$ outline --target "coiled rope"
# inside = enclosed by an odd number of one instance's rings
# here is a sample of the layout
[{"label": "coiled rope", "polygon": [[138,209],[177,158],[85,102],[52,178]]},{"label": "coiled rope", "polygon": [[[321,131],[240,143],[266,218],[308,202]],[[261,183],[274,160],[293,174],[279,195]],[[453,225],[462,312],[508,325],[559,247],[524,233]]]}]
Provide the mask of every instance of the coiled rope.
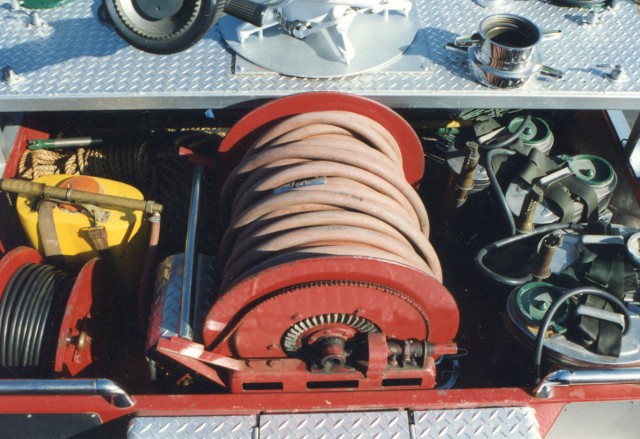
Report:
[{"label": "coiled rope", "polygon": [[229,215],[229,226],[221,242],[220,260],[225,262],[222,289],[243,278],[269,267],[299,259],[330,255],[373,257],[405,264],[443,281],[438,258],[429,240],[429,221],[424,205],[415,190],[404,178],[401,152],[397,142],[383,126],[365,116],[343,111],[327,111],[302,114],[288,118],[267,131],[249,148],[240,164],[231,172],[224,185],[221,198],[221,207],[232,205]]},{"label": "coiled rope", "polygon": [[155,175],[149,152],[150,146],[146,141],[135,147],[124,147],[108,146],[97,148],[78,148],[72,151],[59,152],[52,150],[26,150],[20,160],[18,168],[18,177],[32,180],[46,175],[59,174],[75,175],[80,174],[108,178],[130,184],[145,192],[154,187]]},{"label": "coiled rope", "polygon": [[0,300],[0,366],[19,372],[23,368],[36,368],[53,361],[61,321],[63,316],[64,308],[74,281],[73,277],[49,265],[28,263],[19,268],[11,277]]}]

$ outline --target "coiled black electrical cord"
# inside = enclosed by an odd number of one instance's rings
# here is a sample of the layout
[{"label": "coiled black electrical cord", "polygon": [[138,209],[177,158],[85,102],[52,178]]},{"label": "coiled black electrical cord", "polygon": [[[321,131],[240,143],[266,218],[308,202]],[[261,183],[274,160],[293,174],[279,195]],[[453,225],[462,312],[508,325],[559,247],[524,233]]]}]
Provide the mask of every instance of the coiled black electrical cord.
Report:
[{"label": "coiled black electrical cord", "polygon": [[516,235],[516,228],[514,219],[503,192],[498,181],[493,168],[492,161],[494,157],[499,155],[512,156],[516,154],[516,152],[512,150],[501,148],[496,148],[488,151],[486,155],[486,160],[485,167],[491,184],[491,188],[500,205],[501,208],[509,225],[509,229],[510,235]]},{"label": "coiled black electrical cord", "polygon": [[476,265],[486,276],[502,284],[513,286],[518,286],[523,284],[532,280],[533,276],[530,274],[520,278],[514,278],[501,275],[489,269],[484,263],[484,259],[489,252],[498,249],[502,248],[525,239],[545,234],[562,229],[568,229],[576,231],[583,231],[587,229],[587,224],[557,223],[537,228],[533,232],[526,234],[510,236],[481,248],[476,256]]},{"label": "coiled black electrical cord", "polygon": [[537,333],[534,360],[536,384],[540,382],[540,375],[542,352],[544,344],[545,335],[553,318],[564,302],[567,300],[577,296],[586,294],[596,296],[606,300],[617,308],[622,314],[625,321],[625,325],[622,334],[626,334],[630,328],[631,318],[629,312],[623,302],[609,292],[593,287],[581,287],[567,291],[557,298],[547,310]]},{"label": "coiled black electrical cord", "polygon": [[0,300],[0,366],[12,369],[38,367],[48,360],[47,352],[57,345],[57,337],[65,305],[74,280],[71,276],[49,265],[28,263],[22,266],[13,274]]},{"label": "coiled black electrical cord", "polygon": [[517,140],[527,127],[531,120],[531,115],[527,115],[523,120],[521,124],[516,131],[509,136],[497,141],[493,143],[485,142],[481,143],[479,147],[487,152],[485,156],[485,168],[490,181],[491,188],[502,210],[509,225],[509,229],[510,235],[516,235],[516,230],[515,223],[511,212],[505,197],[501,189],[493,168],[492,161],[494,157],[499,155],[512,156],[516,154],[516,151],[504,148]]}]

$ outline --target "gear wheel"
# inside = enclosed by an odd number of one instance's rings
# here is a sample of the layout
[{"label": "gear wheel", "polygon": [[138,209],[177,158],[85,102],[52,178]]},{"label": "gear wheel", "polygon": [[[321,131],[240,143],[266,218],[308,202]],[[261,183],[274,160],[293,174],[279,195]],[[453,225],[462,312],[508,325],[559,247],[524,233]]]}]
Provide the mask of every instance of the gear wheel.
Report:
[{"label": "gear wheel", "polygon": [[[382,332],[394,334],[403,338],[420,338],[428,319],[421,307],[410,297],[398,290],[374,283],[352,280],[324,280],[307,282],[283,288],[270,294],[246,313],[228,333],[230,351],[242,358],[260,358],[288,356],[299,356],[302,342],[307,336],[312,337],[315,332],[325,330],[350,333]],[[380,303],[386,303],[405,316],[401,327],[392,319],[381,316]],[[324,305],[320,307],[314,298],[314,292],[321,288]],[[266,328],[257,335],[252,329],[259,320]],[[369,313],[366,318],[352,311],[361,307]],[[349,299],[344,299],[345,289],[349,291]],[[291,309],[301,316],[294,319]],[[265,324],[267,318],[271,323]],[[273,349],[276,344],[279,348]],[[341,303],[338,307],[333,305]]]},{"label": "gear wheel", "polygon": [[311,330],[323,325],[335,324],[349,327],[360,333],[366,333],[379,332],[379,328],[374,323],[367,319],[353,314],[339,314],[324,314],[311,317],[302,320],[291,326],[283,336],[283,345],[287,353],[292,354],[298,351],[301,338]]},{"label": "gear wheel", "polygon": [[182,51],[199,41],[212,25],[216,9],[216,0],[103,0],[109,20],[119,35],[126,41],[135,47],[148,52],[160,54],[167,54]]}]

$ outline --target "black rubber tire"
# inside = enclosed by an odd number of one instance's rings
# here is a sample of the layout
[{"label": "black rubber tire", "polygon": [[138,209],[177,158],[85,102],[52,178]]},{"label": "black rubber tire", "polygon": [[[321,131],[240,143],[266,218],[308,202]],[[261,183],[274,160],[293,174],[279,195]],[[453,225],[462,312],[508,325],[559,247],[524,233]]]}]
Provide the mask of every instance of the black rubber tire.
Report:
[{"label": "black rubber tire", "polygon": [[[133,46],[144,51],[157,54],[169,54],[182,51],[196,44],[212,26],[216,13],[216,0],[203,0],[199,5],[197,1],[185,0],[181,10],[166,21],[181,16],[190,16],[194,17],[177,32],[172,32],[165,35],[159,34],[152,36],[145,36],[145,26],[153,27],[154,23],[138,13],[133,7],[128,7],[129,12],[122,12],[122,5],[131,5],[136,0],[103,0],[103,4],[110,22],[118,34],[126,41]],[[136,26],[136,22],[141,23],[143,26]],[[120,14],[118,10],[118,4],[120,7]],[[121,13],[125,16],[123,20]]]}]

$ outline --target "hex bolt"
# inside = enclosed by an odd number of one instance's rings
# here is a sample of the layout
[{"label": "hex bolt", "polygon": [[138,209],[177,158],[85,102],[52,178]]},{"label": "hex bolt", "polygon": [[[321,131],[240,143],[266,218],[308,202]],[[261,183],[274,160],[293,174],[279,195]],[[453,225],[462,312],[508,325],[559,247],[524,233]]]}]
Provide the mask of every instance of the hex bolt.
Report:
[{"label": "hex bolt", "polygon": [[14,85],[20,81],[21,79],[19,75],[15,72],[11,66],[6,66],[2,68],[2,79],[6,84],[10,86]]},{"label": "hex bolt", "polygon": [[46,23],[45,22],[37,11],[33,11],[30,15],[31,19],[31,25],[34,27],[44,27]]},{"label": "hex bolt", "polygon": [[591,9],[588,13],[586,17],[584,17],[582,24],[585,25],[592,26],[596,26],[599,24],[600,20],[600,16],[601,10]]}]

